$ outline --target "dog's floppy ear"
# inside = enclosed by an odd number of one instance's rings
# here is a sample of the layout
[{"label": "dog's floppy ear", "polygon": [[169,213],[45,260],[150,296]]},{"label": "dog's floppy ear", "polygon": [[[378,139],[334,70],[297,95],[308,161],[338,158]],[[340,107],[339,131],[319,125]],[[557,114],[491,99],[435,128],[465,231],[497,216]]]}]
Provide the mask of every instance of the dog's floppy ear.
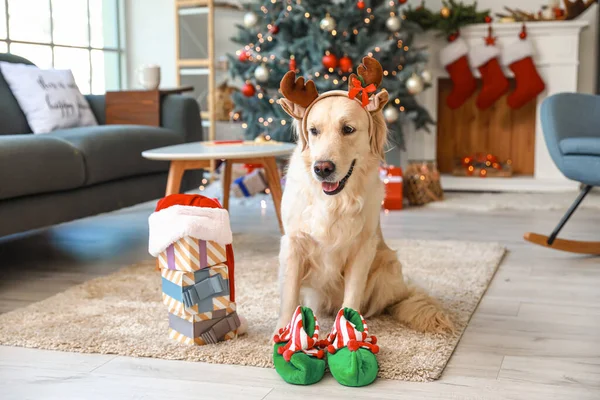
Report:
[{"label": "dog's floppy ear", "polygon": [[293,124],[293,129],[296,134],[298,138],[298,142],[301,147],[302,151],[304,151],[308,146],[308,138],[307,134],[302,127],[302,123],[301,120],[296,120]]},{"label": "dog's floppy ear", "polygon": [[385,161],[385,149],[387,142],[387,125],[385,121],[382,113],[378,113],[373,115],[373,123],[372,130],[370,138],[370,147],[371,153],[377,156],[380,160]]},{"label": "dog's floppy ear", "polygon": [[384,89],[378,93],[370,98],[367,107],[366,105],[366,110],[373,114],[378,112],[382,110],[387,103],[389,99],[389,93]]},{"label": "dog's floppy ear", "polygon": [[304,117],[306,109],[303,107],[285,98],[278,99],[278,101],[281,106],[285,112],[295,119],[300,120]]}]

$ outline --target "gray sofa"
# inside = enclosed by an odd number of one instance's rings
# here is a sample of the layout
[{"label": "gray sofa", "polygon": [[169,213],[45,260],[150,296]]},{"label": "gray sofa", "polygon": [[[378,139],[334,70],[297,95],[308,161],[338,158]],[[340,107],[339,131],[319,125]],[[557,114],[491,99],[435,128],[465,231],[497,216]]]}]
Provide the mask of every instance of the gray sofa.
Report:
[{"label": "gray sofa", "polygon": [[[105,125],[104,96],[90,95],[86,96],[100,126],[66,129],[38,135],[33,135],[25,117],[6,82],[0,72],[0,237],[52,225],[133,205],[142,202],[162,197],[166,186],[168,163],[146,160],[141,157],[141,152],[148,149],[188,142],[202,140],[202,128],[198,104],[193,98],[182,95],[170,95],[163,98],[161,105],[161,127],[130,125]],[[188,171],[182,184],[182,191],[199,186],[203,171]],[[28,60],[13,55],[0,53],[0,61],[31,64]]]}]

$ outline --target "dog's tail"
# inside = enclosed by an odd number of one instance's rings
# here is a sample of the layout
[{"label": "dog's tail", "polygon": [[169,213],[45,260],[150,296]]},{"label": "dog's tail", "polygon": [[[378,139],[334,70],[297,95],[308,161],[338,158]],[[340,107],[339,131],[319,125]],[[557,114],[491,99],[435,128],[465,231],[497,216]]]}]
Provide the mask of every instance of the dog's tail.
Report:
[{"label": "dog's tail", "polygon": [[420,288],[412,285],[408,285],[407,290],[407,296],[401,301],[389,307],[389,313],[396,319],[410,328],[421,332],[446,333],[454,331],[454,325],[450,318],[439,303]]}]

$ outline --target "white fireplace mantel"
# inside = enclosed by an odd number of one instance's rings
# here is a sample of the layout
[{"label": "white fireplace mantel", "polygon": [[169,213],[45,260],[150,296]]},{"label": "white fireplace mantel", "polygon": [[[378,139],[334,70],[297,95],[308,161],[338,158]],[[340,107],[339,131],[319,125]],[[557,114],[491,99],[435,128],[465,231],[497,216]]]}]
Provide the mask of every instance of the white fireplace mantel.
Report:
[{"label": "white fireplace mantel", "polygon": [[[534,47],[534,61],[540,74],[546,85],[545,91],[537,97],[534,175],[526,177],[502,178],[483,178],[442,176],[442,184],[445,189],[454,190],[537,191],[558,191],[578,188],[578,183],[565,178],[555,166],[547,150],[539,118],[540,105],[545,97],[561,92],[577,92],[577,87],[579,67],[580,31],[587,26],[589,22],[582,20],[565,21],[533,22],[526,25],[528,37]],[[445,38],[429,36],[421,44],[428,46],[431,59],[429,65],[434,79],[431,88],[419,95],[419,99],[430,112],[435,121],[437,116],[438,93],[437,78],[448,78],[447,73],[440,63],[438,53],[446,43]],[[431,133],[409,132],[406,138],[407,153],[403,155],[403,159],[436,159],[436,136],[434,127]],[[522,23],[493,23],[492,27],[498,39],[496,43],[501,49],[518,41]],[[470,46],[481,44],[488,31],[488,24],[477,24],[461,29],[461,35]],[[512,76],[510,69],[505,69],[506,76]],[[475,75],[479,76],[478,71],[473,71]]]}]

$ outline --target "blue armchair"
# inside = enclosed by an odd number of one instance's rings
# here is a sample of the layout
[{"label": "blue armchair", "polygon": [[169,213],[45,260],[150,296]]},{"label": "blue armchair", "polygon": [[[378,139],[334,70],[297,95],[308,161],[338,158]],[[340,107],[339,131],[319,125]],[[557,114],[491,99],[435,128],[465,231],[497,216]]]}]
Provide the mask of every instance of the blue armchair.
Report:
[{"label": "blue armchair", "polygon": [[561,239],[557,239],[557,235],[591,189],[595,186],[600,186],[600,96],[574,93],[559,93],[545,99],[541,106],[541,123],[547,147],[552,158],[557,167],[565,176],[582,184],[582,189],[578,196],[549,237],[533,233],[525,233],[525,239],[536,244],[560,250],[586,254],[600,254],[600,242],[584,242]]}]

